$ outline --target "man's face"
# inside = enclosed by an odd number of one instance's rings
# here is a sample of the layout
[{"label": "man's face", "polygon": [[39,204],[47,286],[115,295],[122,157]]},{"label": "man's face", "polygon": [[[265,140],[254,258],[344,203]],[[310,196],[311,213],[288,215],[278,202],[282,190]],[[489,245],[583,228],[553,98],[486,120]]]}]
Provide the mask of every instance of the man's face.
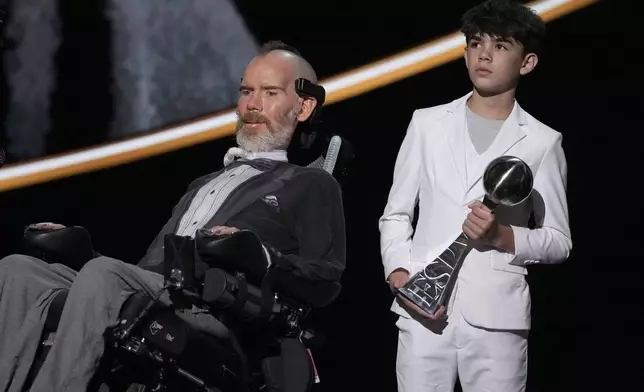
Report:
[{"label": "man's face", "polygon": [[516,87],[519,77],[532,71],[537,62],[537,57],[534,53],[524,54],[523,46],[512,39],[506,39],[486,35],[472,37],[468,43],[465,55],[465,59],[470,79],[479,93],[485,96],[500,94]]},{"label": "man's face", "polygon": [[287,148],[297,123],[301,107],[301,100],[294,89],[295,71],[293,63],[274,55],[270,54],[253,59],[247,67],[240,88],[240,93],[237,105],[237,114],[238,118],[236,132],[237,142],[240,147],[252,152],[269,151]]}]

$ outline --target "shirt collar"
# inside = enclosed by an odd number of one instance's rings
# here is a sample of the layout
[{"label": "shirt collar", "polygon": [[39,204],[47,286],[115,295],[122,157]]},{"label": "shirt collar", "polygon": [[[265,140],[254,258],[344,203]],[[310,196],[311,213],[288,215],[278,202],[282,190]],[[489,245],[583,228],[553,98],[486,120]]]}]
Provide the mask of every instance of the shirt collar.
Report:
[{"label": "shirt collar", "polygon": [[263,152],[248,152],[248,155],[244,159],[252,160],[260,158],[274,160],[279,161],[288,162],[287,151],[285,150],[273,150],[275,151]]}]

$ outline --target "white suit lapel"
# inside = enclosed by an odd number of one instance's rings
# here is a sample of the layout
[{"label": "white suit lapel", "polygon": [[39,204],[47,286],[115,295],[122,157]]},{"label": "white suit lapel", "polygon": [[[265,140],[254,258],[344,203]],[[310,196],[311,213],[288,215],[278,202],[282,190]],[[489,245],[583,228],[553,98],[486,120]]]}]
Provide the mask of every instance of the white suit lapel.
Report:
[{"label": "white suit lapel", "polygon": [[467,165],[465,147],[469,140],[465,138],[466,123],[465,110],[465,103],[472,93],[470,93],[465,96],[450,103],[447,108],[449,114],[448,118],[451,124],[445,124],[445,129],[449,130],[450,134],[448,137],[448,146],[451,151],[450,155],[456,169],[464,193],[467,188]]},{"label": "white suit lapel", "polygon": [[[471,154],[469,157],[470,161],[466,161],[468,170],[466,193],[470,192],[482,177],[487,166],[492,160],[507,153],[514,145],[526,136],[525,132],[522,128],[526,123],[526,114],[516,102],[511,113],[502,126],[496,138],[487,150],[482,154]],[[461,138],[467,143],[471,143],[468,136],[467,124],[464,125]],[[462,113],[459,113],[459,117],[466,121],[465,105],[462,105]],[[466,148],[473,147],[463,144],[463,156],[466,157]]]}]

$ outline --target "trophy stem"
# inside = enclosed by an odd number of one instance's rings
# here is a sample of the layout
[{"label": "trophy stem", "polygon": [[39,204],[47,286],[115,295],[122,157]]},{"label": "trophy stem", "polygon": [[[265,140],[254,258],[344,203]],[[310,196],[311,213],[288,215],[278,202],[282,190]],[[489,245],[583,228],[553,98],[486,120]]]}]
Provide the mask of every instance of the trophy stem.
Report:
[{"label": "trophy stem", "polygon": [[482,204],[489,208],[492,212],[493,211],[497,208],[498,204],[493,201],[486,195],[485,196],[482,203]]},{"label": "trophy stem", "polygon": [[422,270],[413,275],[405,285],[397,291],[429,314],[433,314],[445,301],[449,296],[453,290],[456,278],[461,265],[466,256],[472,248],[468,243],[467,236],[462,232],[446,250]]}]

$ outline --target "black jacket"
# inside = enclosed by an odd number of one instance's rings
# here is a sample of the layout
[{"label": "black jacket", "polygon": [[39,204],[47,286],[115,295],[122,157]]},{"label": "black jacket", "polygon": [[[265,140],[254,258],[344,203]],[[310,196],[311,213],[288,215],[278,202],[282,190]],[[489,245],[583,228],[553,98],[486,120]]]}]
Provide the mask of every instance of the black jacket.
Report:
[{"label": "black jacket", "polygon": [[[228,226],[252,231],[266,244],[277,250],[280,256],[271,260],[280,267],[291,270],[296,274],[309,279],[339,281],[345,267],[346,253],[345,225],[341,189],[332,175],[320,169],[303,167],[287,163],[263,159],[257,159],[247,163],[263,171],[234,190],[205,227]],[[198,190],[226,169],[198,178],[190,184],[186,193],[174,208],[170,218],[148,249],[147,253],[138,264],[142,268],[162,272],[164,235],[175,232],[184,214]],[[237,162],[230,165],[227,169],[245,162]]]}]

